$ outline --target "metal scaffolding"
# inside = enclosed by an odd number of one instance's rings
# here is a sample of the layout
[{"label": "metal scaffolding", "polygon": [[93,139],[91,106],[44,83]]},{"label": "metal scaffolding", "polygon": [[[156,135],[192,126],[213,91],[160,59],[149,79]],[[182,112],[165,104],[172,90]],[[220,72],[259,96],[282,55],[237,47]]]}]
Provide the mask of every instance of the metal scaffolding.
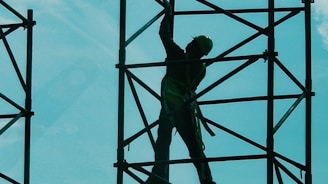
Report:
[{"label": "metal scaffolding", "polygon": [[[207,0],[195,0],[209,9],[195,10],[177,11],[174,7],[179,0],[169,0],[173,8],[173,14],[174,18],[179,16],[198,15],[210,16],[215,15],[220,15],[236,22],[236,23],[245,25],[255,30],[255,33],[224,51],[219,53],[217,57],[201,60],[210,68],[215,64],[236,61],[243,61],[243,63],[216,80],[198,93],[193,100],[197,99],[201,107],[205,106],[226,104],[249,103],[259,101],[265,103],[266,119],[265,117],[266,129],[266,139],[264,144],[259,143],[224,125],[218,123],[219,120],[215,120],[205,117],[206,121],[212,126],[246,143],[263,152],[263,154],[253,154],[233,156],[215,157],[210,157],[204,160],[211,163],[216,162],[250,160],[265,160],[266,170],[266,183],[271,184],[275,181],[282,184],[286,178],[298,184],[312,184],[311,151],[311,99],[314,94],[312,91],[311,66],[311,4],[314,0],[303,0],[294,7],[276,7],[274,3],[278,0],[268,0],[266,8],[246,9],[225,9],[219,6],[219,2],[213,3]],[[144,167],[155,165],[152,158],[147,162],[135,162],[132,160],[127,160],[125,156],[125,149],[128,149],[128,145],[142,136],[147,136],[154,148],[154,138],[151,130],[158,125],[158,120],[151,123],[149,123],[135,88],[134,82],[138,84],[156,99],[160,100],[160,95],[131,71],[132,69],[139,68],[166,67],[166,62],[151,62],[135,64],[128,63],[126,57],[128,52],[127,47],[132,42],[146,30],[152,26],[164,13],[163,9],[156,15],[147,22],[138,30],[127,39],[127,7],[126,0],[120,0],[120,30],[119,63],[115,66],[119,69],[118,104],[118,138],[117,161],[114,165],[117,169],[117,184],[122,184],[125,173],[138,183],[144,183],[143,175],[146,177],[152,173]],[[304,47],[301,54],[304,54],[304,82],[300,81],[299,76],[296,76],[278,57],[279,53],[276,49],[276,36],[277,28],[283,23],[294,17],[304,15],[303,21],[304,25]],[[266,68],[266,95],[258,95],[225,99],[218,99],[202,101],[199,99],[255,63],[260,60],[265,60]],[[304,162],[295,160],[281,153],[276,149],[275,136],[293,113],[295,109],[299,108],[303,103],[305,116],[304,123],[305,130],[304,155]],[[132,123],[125,120],[126,101],[125,98],[127,94],[126,86],[130,87],[133,98],[135,99],[136,105],[141,117],[143,128],[132,136],[126,137],[125,132],[126,126]],[[298,92],[294,93],[278,95],[275,91],[275,73],[277,69],[281,70],[294,85],[298,87]],[[263,53],[251,53],[248,55],[228,55],[253,41],[260,36],[264,36],[267,38],[266,45],[263,49]],[[267,19],[267,23],[265,26],[256,24],[240,15],[259,13],[263,14],[263,19]],[[292,100],[293,103],[284,112],[282,117],[277,121],[275,115],[276,112],[279,108],[278,102],[282,100]],[[194,160],[190,159],[168,160],[167,162],[172,166],[178,164],[192,163]],[[162,0],[154,0],[159,6],[163,6]],[[301,171],[301,176],[298,176],[298,174],[295,170]],[[301,177],[305,173],[305,178]],[[128,84],[124,83],[128,80]]]},{"label": "metal scaffolding", "polygon": [[[33,10],[28,10],[26,18],[9,5],[2,0],[0,0],[0,8],[2,8],[2,13],[6,13],[12,17],[7,20],[13,21],[18,20],[18,22],[8,23],[0,23],[0,38],[3,44],[0,48],[8,54],[10,63],[3,63],[9,60],[3,55],[1,55],[1,66],[12,66],[5,71],[10,71],[13,69],[15,77],[19,83],[19,89],[12,89],[8,90],[4,89],[7,85],[4,88],[0,89],[0,97],[1,107],[0,122],[5,125],[0,129],[0,135],[2,135],[10,130],[15,125],[24,121],[25,128],[24,129],[24,172],[24,183],[29,184],[30,180],[30,147],[31,125],[31,117],[33,116],[31,100],[32,68],[32,45],[33,27],[36,23],[33,19]],[[23,28],[26,33],[26,56],[24,57],[16,55],[10,41],[9,37],[15,33],[19,28]],[[10,183],[23,183],[1,171],[0,172],[0,178]],[[8,76],[3,73],[1,79],[3,84],[8,84],[13,81],[8,82]],[[12,96],[12,94],[20,94],[23,93],[23,95]],[[22,40],[23,44],[24,40]]]}]

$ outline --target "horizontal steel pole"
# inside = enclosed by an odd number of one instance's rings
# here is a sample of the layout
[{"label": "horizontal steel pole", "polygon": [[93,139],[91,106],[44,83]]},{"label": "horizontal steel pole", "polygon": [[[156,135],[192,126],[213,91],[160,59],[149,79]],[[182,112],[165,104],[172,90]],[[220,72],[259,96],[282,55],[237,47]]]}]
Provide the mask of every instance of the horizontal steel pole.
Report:
[{"label": "horizontal steel pole", "polygon": [[[140,166],[151,166],[155,164],[156,163],[167,163],[171,165],[174,164],[182,164],[198,162],[206,162],[231,161],[248,160],[265,159],[267,156],[264,154],[257,154],[255,155],[244,155],[236,156],[218,157],[199,158],[193,159],[184,159],[170,160],[166,160],[153,162],[149,162],[131,163],[126,163],[125,167]],[[114,166],[115,167],[119,166],[115,163]]]},{"label": "horizontal steel pole", "polygon": [[[223,14],[223,12],[222,11],[212,10],[198,10],[193,11],[178,11],[174,12],[174,15],[200,15],[217,14]],[[268,9],[263,8],[260,8],[256,9],[235,9],[225,10],[229,12],[238,14],[239,13],[267,13],[268,11]],[[276,12],[280,12],[297,11],[303,11],[305,10],[304,7],[290,7],[288,8],[275,8],[274,11]]]},{"label": "horizontal steel pole", "polygon": [[147,63],[133,64],[129,64],[122,66],[118,64],[117,63],[116,68],[118,68],[123,67],[127,69],[130,68],[137,68],[156,67],[166,66],[170,65],[182,63],[185,64],[199,63],[199,61],[203,62],[204,63],[208,63],[223,62],[234,61],[247,60],[253,58],[260,58],[264,59],[266,58],[266,54],[255,54],[253,55],[246,55],[238,56],[222,57],[205,59],[185,60],[176,60],[172,61],[156,62]]},{"label": "horizontal steel pole", "polygon": [[[268,96],[256,96],[254,97],[246,97],[242,98],[226,99],[217,100],[199,101],[198,104],[200,105],[204,105],[221,104],[227,103],[242,102],[257,101],[268,100]],[[298,98],[298,97],[303,94],[294,94],[290,95],[277,95],[272,97],[276,100],[287,99],[291,99]]]}]

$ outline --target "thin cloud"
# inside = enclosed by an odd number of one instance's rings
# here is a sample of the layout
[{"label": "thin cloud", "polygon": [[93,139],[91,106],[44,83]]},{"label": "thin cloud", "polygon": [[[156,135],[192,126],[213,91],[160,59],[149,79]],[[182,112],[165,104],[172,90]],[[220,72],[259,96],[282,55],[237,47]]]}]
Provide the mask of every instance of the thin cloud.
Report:
[{"label": "thin cloud", "polygon": [[[113,52],[105,41],[105,39],[109,39],[113,40],[118,33],[118,28],[108,23],[113,23],[114,19],[106,12],[91,4],[83,1],[75,1],[73,7],[77,8],[74,13],[69,9],[62,10],[62,7],[71,7],[73,5],[68,5],[65,1],[61,1],[61,3],[56,4],[61,6],[57,9],[62,11],[56,11],[53,7],[50,13],[57,18],[67,25],[67,28],[71,30],[85,39],[89,41],[98,47],[103,50],[113,58],[117,54]],[[97,19],[94,18],[96,14],[97,15]],[[71,16],[67,16],[68,13]]]},{"label": "thin cloud", "polygon": [[[23,127],[23,124],[19,122],[16,122],[16,123],[12,125],[9,129],[10,129],[10,133],[7,129],[7,131],[10,134],[6,133],[6,135],[2,135],[0,141],[0,148],[6,147],[11,145],[15,144],[21,140],[22,140],[23,136],[20,134]],[[2,128],[9,123],[7,122],[9,121],[4,120],[0,120],[0,128]]]},{"label": "thin cloud", "polygon": [[315,6],[315,19],[319,24],[315,27],[322,38],[322,42],[323,42],[325,48],[328,50],[328,12],[326,11],[328,8],[328,1],[324,0],[317,0],[315,3],[314,8]]},{"label": "thin cloud", "polygon": [[[106,39],[111,40],[117,39],[118,35],[118,26],[112,26],[117,24],[115,20],[110,13],[111,9],[106,12],[105,7],[95,6],[94,2],[87,2],[79,0],[71,1],[68,2],[64,0],[46,0],[42,1],[34,0],[29,1],[27,0],[14,0],[9,4],[24,16],[27,9],[31,9],[34,10],[35,14],[39,14],[45,16],[51,15],[56,18],[67,26],[66,28],[71,30],[83,38],[89,41],[95,45],[99,48],[103,50],[113,58],[117,55],[114,51],[110,49],[111,44],[105,43]],[[36,21],[38,26],[38,18],[39,17],[35,16]],[[72,7],[74,7],[74,11],[72,11]],[[2,22],[1,18],[0,16],[0,21]],[[94,18],[96,15],[97,19]]]}]

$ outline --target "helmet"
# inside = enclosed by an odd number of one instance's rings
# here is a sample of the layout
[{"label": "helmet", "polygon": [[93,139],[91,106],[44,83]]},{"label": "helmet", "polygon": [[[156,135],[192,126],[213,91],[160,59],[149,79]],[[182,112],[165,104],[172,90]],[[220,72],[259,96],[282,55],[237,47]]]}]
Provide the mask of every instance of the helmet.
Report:
[{"label": "helmet", "polygon": [[201,35],[194,38],[194,41],[195,39],[199,48],[205,56],[206,55],[211,51],[211,50],[213,46],[213,43],[210,37],[203,35]]}]

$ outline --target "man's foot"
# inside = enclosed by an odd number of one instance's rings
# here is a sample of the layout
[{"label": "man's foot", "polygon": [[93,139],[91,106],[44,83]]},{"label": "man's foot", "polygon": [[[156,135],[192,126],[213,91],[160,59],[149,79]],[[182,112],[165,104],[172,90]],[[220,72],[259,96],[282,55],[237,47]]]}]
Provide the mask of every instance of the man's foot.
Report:
[{"label": "man's foot", "polygon": [[145,182],[145,184],[172,184],[170,183],[159,179],[153,178],[149,177],[151,178],[148,178]]},{"label": "man's foot", "polygon": [[200,182],[203,184],[216,184],[216,182],[212,181],[208,181],[204,182]]}]

